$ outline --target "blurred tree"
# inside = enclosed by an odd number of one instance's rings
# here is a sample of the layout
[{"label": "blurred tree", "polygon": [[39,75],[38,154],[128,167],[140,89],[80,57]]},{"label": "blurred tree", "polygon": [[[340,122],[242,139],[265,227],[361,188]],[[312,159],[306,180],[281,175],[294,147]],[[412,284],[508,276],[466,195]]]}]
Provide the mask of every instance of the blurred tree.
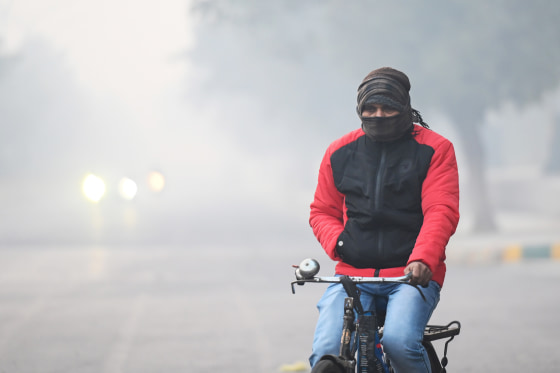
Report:
[{"label": "blurred tree", "polygon": [[560,175],[560,115],[556,115],[552,130],[551,141],[551,147],[548,158],[545,164],[545,168],[544,169],[547,174],[554,175]]},{"label": "blurred tree", "polygon": [[[442,112],[451,118],[468,156],[469,191],[473,196],[474,229],[479,231],[495,229],[494,212],[486,189],[485,158],[481,132],[486,112],[508,100],[522,106],[539,99],[543,93],[558,86],[560,78],[560,28],[557,21],[560,16],[560,3],[550,0],[536,0],[529,3],[523,0],[498,0],[490,1],[432,0],[428,2],[379,0],[329,1],[307,1],[289,0],[278,2],[215,0],[193,0],[193,11],[198,17],[196,32],[197,45],[190,54],[192,61],[207,73],[196,92],[210,94],[213,100],[222,100],[240,94],[250,97],[261,111],[299,120],[284,121],[282,129],[294,141],[333,136],[340,133],[342,123],[349,122],[350,114],[340,108],[354,107],[356,85],[371,69],[381,66],[392,66],[404,71],[411,77],[413,106],[418,109]],[[279,133],[271,116],[252,125],[271,132],[271,139],[276,139]]]},{"label": "blurred tree", "polygon": [[33,41],[25,44],[22,48],[0,63],[0,112],[2,113],[4,126],[0,127],[0,164],[3,170],[2,176],[5,177],[20,173],[47,173],[52,171],[55,165],[59,166],[71,162],[71,150],[73,146],[69,140],[77,133],[79,98],[79,93],[60,53],[56,53],[43,42]]}]

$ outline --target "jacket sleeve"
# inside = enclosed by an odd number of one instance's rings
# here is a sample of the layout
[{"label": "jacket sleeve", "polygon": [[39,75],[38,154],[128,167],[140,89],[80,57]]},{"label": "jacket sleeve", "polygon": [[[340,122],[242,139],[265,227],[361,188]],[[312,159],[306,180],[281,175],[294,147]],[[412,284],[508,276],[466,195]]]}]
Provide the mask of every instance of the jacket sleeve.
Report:
[{"label": "jacket sleeve", "polygon": [[311,206],[310,217],[309,221],[314,234],[329,257],[336,261],[340,260],[336,252],[336,242],[338,237],[342,232],[344,228],[344,210],[343,206],[344,202],[344,195],[337,190],[334,182],[330,158],[332,153],[332,145],[327,151],[324,156],[320,166],[317,186]]},{"label": "jacket sleeve", "polygon": [[421,229],[414,248],[408,262],[420,261],[426,264],[433,273],[437,267],[442,265],[445,259],[445,248],[450,238],[455,232],[459,219],[459,183],[456,159],[452,143],[446,140],[439,143],[435,150],[427,175],[422,188],[422,206],[424,217],[423,225]]}]

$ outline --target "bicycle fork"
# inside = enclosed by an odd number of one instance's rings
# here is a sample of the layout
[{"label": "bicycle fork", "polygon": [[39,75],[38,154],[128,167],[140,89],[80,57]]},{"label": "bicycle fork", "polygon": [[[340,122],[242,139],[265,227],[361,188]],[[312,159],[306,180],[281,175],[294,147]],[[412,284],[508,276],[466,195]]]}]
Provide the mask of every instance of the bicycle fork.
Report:
[{"label": "bicycle fork", "polygon": [[356,350],[355,347],[355,343],[352,343],[352,338],[355,331],[355,326],[354,322],[355,318],[354,311],[354,299],[350,297],[345,298],[344,308],[343,325],[340,349],[340,353],[339,355],[342,360],[338,362],[343,364],[346,372],[355,372],[356,362],[354,358]]}]

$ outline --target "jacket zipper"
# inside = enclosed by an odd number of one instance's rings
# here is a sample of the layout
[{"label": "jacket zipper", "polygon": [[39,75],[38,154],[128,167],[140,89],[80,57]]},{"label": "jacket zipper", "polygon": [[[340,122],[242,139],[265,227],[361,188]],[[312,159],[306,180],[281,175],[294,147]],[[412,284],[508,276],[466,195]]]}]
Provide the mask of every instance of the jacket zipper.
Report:
[{"label": "jacket zipper", "polygon": [[[375,194],[374,205],[376,210],[381,208],[382,198],[382,193],[384,182],[385,171],[386,165],[386,151],[385,144],[381,143],[381,155],[377,174]],[[383,252],[383,232],[378,230],[378,250],[380,254]],[[379,277],[379,269],[376,269],[373,277]]]},{"label": "jacket zipper", "polygon": [[374,205],[376,209],[380,209],[379,208],[381,204],[382,190],[384,176],[386,165],[385,166],[386,160],[386,152],[384,144],[381,144],[381,157],[379,162],[379,166],[377,174],[375,194]]}]

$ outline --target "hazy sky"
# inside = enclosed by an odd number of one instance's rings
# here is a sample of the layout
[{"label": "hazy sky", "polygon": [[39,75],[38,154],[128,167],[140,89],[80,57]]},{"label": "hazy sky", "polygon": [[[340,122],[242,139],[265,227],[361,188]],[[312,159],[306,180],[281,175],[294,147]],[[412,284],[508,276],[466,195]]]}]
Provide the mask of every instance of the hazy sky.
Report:
[{"label": "hazy sky", "polygon": [[185,75],[186,64],[178,61],[179,54],[184,52],[191,41],[187,19],[187,0],[167,0],[162,2],[154,0],[106,0],[86,1],[64,0],[0,0],[0,34],[2,38],[4,52],[17,51],[26,40],[37,38],[43,39],[65,55],[69,65],[74,70],[76,79],[86,88],[104,94],[116,94],[124,100],[150,99],[146,97],[138,97],[138,92],[150,92],[155,95]]}]

